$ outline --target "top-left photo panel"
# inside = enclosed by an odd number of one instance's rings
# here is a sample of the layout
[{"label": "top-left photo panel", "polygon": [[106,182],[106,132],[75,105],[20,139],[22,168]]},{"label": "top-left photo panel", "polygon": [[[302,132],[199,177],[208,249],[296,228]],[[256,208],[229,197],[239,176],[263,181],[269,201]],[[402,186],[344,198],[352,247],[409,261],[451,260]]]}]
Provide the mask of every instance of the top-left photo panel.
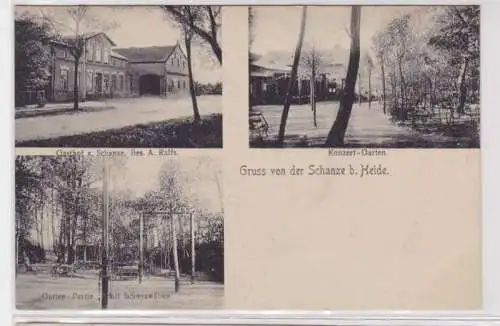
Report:
[{"label": "top-left photo panel", "polygon": [[221,32],[222,13],[220,6],[102,6],[86,5],[64,6],[19,6],[14,7],[15,67],[15,147],[34,147],[135,148],[142,147],[165,148],[222,148],[222,57]]}]

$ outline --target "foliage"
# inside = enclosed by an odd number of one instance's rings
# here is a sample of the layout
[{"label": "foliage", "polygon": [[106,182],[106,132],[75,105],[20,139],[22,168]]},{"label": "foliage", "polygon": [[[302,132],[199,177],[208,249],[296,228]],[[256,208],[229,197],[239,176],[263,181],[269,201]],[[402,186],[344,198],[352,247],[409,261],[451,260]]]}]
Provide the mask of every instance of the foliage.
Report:
[{"label": "foliage", "polygon": [[203,116],[201,125],[193,124],[193,120],[182,118],[174,119],[146,124],[142,124],[111,130],[94,132],[85,134],[45,139],[41,139],[19,142],[15,145],[19,147],[86,147],[95,148],[102,147],[129,148],[133,147],[174,148],[222,148],[222,114],[212,114]]},{"label": "foliage", "polygon": [[197,96],[198,95],[222,95],[222,83],[218,82],[214,84],[210,83],[206,84],[195,82],[195,87]]},{"label": "foliage", "polygon": [[480,15],[480,10],[479,6],[449,6],[442,15],[437,18],[438,27],[435,34],[429,40],[429,44],[446,51],[450,51],[455,56],[468,56],[474,58],[479,58],[479,52]]},{"label": "foliage", "polygon": [[[399,120],[406,120],[409,112],[421,107],[431,111],[436,104],[451,105],[458,113],[462,113],[466,100],[470,103],[478,100],[479,88],[479,6],[446,6],[439,10],[434,8],[423,9],[414,13],[394,18],[386,27],[378,32],[372,40],[372,47],[379,65],[386,70],[382,77],[391,111],[395,118]],[[430,18],[427,26],[419,26],[418,22],[422,15]]]},{"label": "foliage", "polygon": [[16,105],[24,105],[23,100],[25,90],[40,90],[45,88],[50,82],[50,69],[52,62],[52,58],[49,45],[50,34],[49,25],[37,22],[33,17],[27,16],[23,16],[15,19],[15,83]]}]

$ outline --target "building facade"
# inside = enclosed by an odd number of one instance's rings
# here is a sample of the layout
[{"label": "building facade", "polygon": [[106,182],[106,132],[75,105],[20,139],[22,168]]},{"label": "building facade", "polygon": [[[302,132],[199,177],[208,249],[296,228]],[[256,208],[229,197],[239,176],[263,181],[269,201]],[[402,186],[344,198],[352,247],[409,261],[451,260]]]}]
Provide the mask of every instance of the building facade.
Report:
[{"label": "building facade", "polygon": [[[86,48],[79,62],[77,78],[78,77],[79,98],[88,100],[121,97],[133,97],[147,95],[163,97],[187,96],[189,89],[187,59],[179,44],[168,46],[136,47],[128,48],[116,48],[116,44],[103,32],[86,36]],[[61,102],[73,100],[75,78],[75,62],[68,45],[64,40],[52,42],[53,64],[51,68],[52,77],[47,96],[49,101]]]},{"label": "building facade", "polygon": [[[286,56],[280,63],[276,64],[277,59],[270,63],[251,53],[250,56],[252,59],[249,65],[250,105],[281,105],[284,103],[289,87],[291,75],[291,65],[287,64]],[[332,100],[338,98],[339,90],[343,89],[343,85],[338,85],[334,76],[338,76],[339,72],[332,69],[326,65],[322,65],[314,81],[315,87],[315,97],[316,101]],[[311,98],[311,89],[313,82],[311,81],[310,72],[300,65],[297,74],[297,79],[291,91],[291,104],[304,104],[309,102]]]}]

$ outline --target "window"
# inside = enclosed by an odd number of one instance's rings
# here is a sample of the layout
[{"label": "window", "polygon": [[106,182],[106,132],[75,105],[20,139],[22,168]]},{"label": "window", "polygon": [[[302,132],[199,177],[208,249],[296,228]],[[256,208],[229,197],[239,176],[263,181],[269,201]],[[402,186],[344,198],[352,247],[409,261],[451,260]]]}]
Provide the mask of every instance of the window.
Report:
[{"label": "window", "polygon": [[183,89],[186,89],[186,82],[184,79],[183,84]]},{"label": "window", "polygon": [[66,69],[61,69],[60,82],[61,87],[63,90],[67,90],[68,88],[68,70]]},{"label": "window", "polygon": [[87,60],[90,61],[94,59],[93,56],[94,54],[93,43],[89,41],[87,44],[87,51],[86,56],[87,54]]},{"label": "window", "polygon": [[108,74],[104,74],[103,77],[103,84],[104,92],[109,93],[110,89],[109,76]]},{"label": "window", "polygon": [[103,56],[103,62],[105,63],[109,63],[109,58],[110,52],[108,47],[104,47]]},{"label": "window", "polygon": [[181,88],[180,84],[180,80],[178,80],[177,83],[177,88],[180,89]]},{"label": "window", "polygon": [[114,73],[112,76],[112,84],[111,86],[113,91],[117,90],[117,77]]},{"label": "window", "polygon": [[183,59],[182,61],[183,69],[187,68],[185,67],[186,65],[186,63]]},{"label": "window", "polygon": [[103,91],[102,90],[102,75],[96,72],[94,75],[94,83],[97,92]]},{"label": "window", "polygon": [[121,75],[119,77],[119,90],[123,91],[124,89],[124,77],[125,76]]},{"label": "window", "polygon": [[93,73],[92,71],[88,71],[87,74],[87,88],[88,90],[92,90],[93,88]]},{"label": "window", "polygon": [[101,47],[98,45],[96,45],[95,50],[95,55],[94,59],[96,62],[100,62],[101,60]]}]

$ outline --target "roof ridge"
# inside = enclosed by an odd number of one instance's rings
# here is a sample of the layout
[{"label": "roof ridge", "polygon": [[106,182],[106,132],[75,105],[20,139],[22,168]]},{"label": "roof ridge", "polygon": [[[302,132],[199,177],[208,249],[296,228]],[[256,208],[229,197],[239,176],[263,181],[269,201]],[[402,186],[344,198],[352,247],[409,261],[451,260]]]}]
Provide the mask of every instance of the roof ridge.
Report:
[{"label": "roof ridge", "polygon": [[129,47],[115,48],[118,49],[135,49],[152,48],[157,48],[170,47],[174,47],[178,45],[176,44],[172,45],[159,45],[147,46],[137,47],[135,46]]}]

